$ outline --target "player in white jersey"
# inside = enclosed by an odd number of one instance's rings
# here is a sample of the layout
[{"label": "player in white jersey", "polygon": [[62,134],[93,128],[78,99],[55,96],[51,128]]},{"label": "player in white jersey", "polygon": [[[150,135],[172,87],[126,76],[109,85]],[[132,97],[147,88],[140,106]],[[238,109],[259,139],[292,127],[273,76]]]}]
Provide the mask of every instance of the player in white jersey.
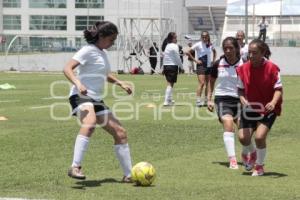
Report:
[{"label": "player in white jersey", "polygon": [[245,35],[244,31],[240,30],[238,32],[237,30],[236,37],[237,38],[240,48],[240,55],[243,61],[244,62],[248,61],[248,44],[245,44],[244,39],[245,41]]},{"label": "player in white jersey", "polygon": [[175,43],[177,43],[177,36],[175,32],[170,32],[167,37],[164,41],[162,47],[163,53],[164,51],[163,62],[163,74],[165,75],[167,83],[167,89],[166,87],[165,95],[164,106],[170,106],[174,104],[174,102],[172,99],[172,92],[174,85],[177,81],[177,77],[179,69],[183,69],[183,65],[181,60],[180,57],[179,50],[179,46]]},{"label": "player in white jersey", "polygon": [[[191,47],[191,51],[187,52],[186,54],[195,61],[197,65],[196,69],[198,81],[198,84],[196,92],[196,106],[205,106],[207,101],[207,87],[208,81],[210,78],[211,63],[215,62],[216,56],[216,51],[212,43],[211,43],[209,34],[206,30],[201,33],[201,41],[200,41],[196,43]],[[205,98],[201,99],[202,92],[204,87],[205,87]],[[196,53],[197,59],[192,55],[192,51],[193,49]],[[211,52],[213,55],[213,60],[211,60]]]},{"label": "player in white jersey", "polygon": [[[223,138],[225,146],[226,151],[229,159],[229,168],[234,169],[238,169],[238,167],[235,150],[235,128],[234,124],[237,124],[239,119],[240,105],[240,100],[239,100],[237,84],[238,82],[237,76],[236,69],[239,65],[244,64],[240,56],[240,47],[236,38],[232,37],[228,37],[223,40],[222,45],[224,55],[219,58],[214,64],[211,71],[211,78],[209,83],[208,94],[208,110],[213,111],[215,104],[220,123],[222,123],[224,132],[223,133]],[[217,81],[215,91],[214,104],[212,98],[212,94],[216,79]]]},{"label": "player in white jersey", "polygon": [[[97,22],[91,29],[84,31],[84,36],[88,44],[80,49],[66,65],[64,68],[64,74],[73,84],[70,93],[69,101],[73,109],[73,115],[77,115],[80,121],[81,126],[75,142],[73,161],[68,173],[70,177],[78,179],[84,179],[86,178],[81,169],[81,164],[91,136],[97,124],[114,137],[114,146],[115,152],[123,170],[124,175],[122,181],[125,182],[131,182],[131,169],[132,167],[130,151],[127,141],[127,133],[120,123],[114,116],[109,109],[104,103],[102,99],[104,94],[104,85],[106,81],[119,85],[123,89],[129,94],[133,93],[131,87],[119,80],[110,73],[110,64],[107,57],[105,49],[111,47],[117,37],[118,31],[117,27],[113,23],[106,21]],[[77,77],[73,71],[77,67]]]}]

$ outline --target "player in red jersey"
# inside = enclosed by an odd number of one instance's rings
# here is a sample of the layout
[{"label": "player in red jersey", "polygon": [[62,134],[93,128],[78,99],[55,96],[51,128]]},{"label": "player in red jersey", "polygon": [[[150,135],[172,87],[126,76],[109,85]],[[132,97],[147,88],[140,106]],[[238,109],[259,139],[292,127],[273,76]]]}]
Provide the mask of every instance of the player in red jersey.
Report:
[{"label": "player in red jersey", "polygon": [[[239,128],[239,139],[242,145],[246,147],[250,144],[252,135],[255,133],[255,138],[257,157],[254,154],[251,159],[255,162],[255,167],[252,176],[260,176],[264,174],[264,161],[266,154],[266,138],[277,116],[279,116],[281,112],[282,96],[282,85],[280,77],[280,70],[277,65],[266,59],[266,57],[270,56],[270,51],[267,44],[260,40],[255,39],[249,45],[249,61],[237,68],[238,80],[239,95],[243,108]],[[254,167],[254,162],[248,164],[252,165],[250,169]]]}]

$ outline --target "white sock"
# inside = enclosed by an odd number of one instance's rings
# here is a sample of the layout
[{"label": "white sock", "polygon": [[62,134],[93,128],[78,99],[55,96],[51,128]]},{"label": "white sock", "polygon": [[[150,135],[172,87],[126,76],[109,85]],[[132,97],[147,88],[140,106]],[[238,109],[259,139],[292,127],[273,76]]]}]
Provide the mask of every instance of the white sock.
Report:
[{"label": "white sock", "polygon": [[74,149],[74,153],[72,167],[77,167],[81,166],[81,161],[83,160],[84,154],[88,146],[89,141],[89,137],[84,136],[79,134],[76,139]]},{"label": "white sock", "polygon": [[247,155],[249,153],[253,153],[256,149],[252,142],[247,146],[244,146],[243,144],[242,149],[242,154]]},{"label": "white sock", "polygon": [[235,142],[234,133],[232,132],[224,132],[223,137],[224,142],[228,157],[235,157]]},{"label": "white sock", "polygon": [[256,146],[254,142],[253,144],[252,140],[250,144],[248,147],[249,152],[252,153],[255,151],[256,151]]},{"label": "white sock", "polygon": [[172,87],[171,86],[167,86],[165,93],[165,102],[169,102],[172,98]]},{"label": "white sock", "polygon": [[259,165],[263,165],[264,164],[264,160],[266,156],[266,148],[261,149],[257,148],[256,151],[257,149],[257,157],[256,164]]},{"label": "white sock", "polygon": [[197,102],[201,102],[201,97],[199,96],[197,96],[196,99]]},{"label": "white sock", "polygon": [[131,171],[132,167],[130,151],[128,143],[124,144],[120,144],[114,145],[114,150],[115,148],[116,155],[119,161],[123,171],[124,175],[124,176],[128,177],[131,176]]}]

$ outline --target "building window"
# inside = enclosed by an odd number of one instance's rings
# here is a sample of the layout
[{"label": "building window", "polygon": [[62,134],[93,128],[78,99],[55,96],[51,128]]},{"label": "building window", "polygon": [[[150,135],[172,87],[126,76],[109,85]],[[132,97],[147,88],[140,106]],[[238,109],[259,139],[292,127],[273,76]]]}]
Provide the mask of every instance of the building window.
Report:
[{"label": "building window", "polygon": [[3,0],[3,7],[6,8],[20,8],[21,7],[21,3],[20,0]]},{"label": "building window", "polygon": [[79,31],[87,29],[92,26],[98,21],[102,21],[104,20],[104,16],[76,16],[75,22],[76,24],[76,28],[75,26],[76,31]]},{"label": "building window", "polygon": [[4,15],[3,18],[3,29],[6,30],[21,30],[21,16],[19,15]]},{"label": "building window", "polygon": [[43,15],[31,15],[30,18],[30,30],[67,30],[67,17],[65,16],[61,16]]},{"label": "building window", "polygon": [[67,38],[60,38],[42,37],[30,37],[29,40],[30,47],[33,49],[41,51],[62,51],[64,46],[66,46],[67,42]]},{"label": "building window", "polygon": [[66,8],[66,0],[30,0],[29,3],[29,7],[32,8]]},{"label": "building window", "polygon": [[75,3],[75,8],[104,8],[104,0],[76,0]]}]

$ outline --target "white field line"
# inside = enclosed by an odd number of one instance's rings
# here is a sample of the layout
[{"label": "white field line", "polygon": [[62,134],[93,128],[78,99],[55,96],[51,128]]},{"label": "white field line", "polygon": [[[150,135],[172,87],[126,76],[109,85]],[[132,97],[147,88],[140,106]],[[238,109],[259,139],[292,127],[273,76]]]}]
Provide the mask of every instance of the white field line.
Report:
[{"label": "white field line", "polygon": [[7,103],[20,102],[20,100],[0,100],[0,103]]},{"label": "white field line", "polygon": [[[48,105],[44,106],[39,106],[31,107],[28,109],[37,109],[50,108],[51,106],[52,105]],[[1,199],[0,198],[0,200],[1,200]]]},{"label": "white field line", "polygon": [[145,92],[159,92],[161,90],[155,89],[151,90],[145,90]]},{"label": "white field line", "polygon": [[190,88],[176,88],[175,91],[188,90]]},{"label": "white field line", "polygon": [[46,97],[40,98],[43,100],[57,99],[67,99],[69,98],[65,97],[61,96],[63,97]]},{"label": "white field line", "polygon": [[12,198],[4,197],[0,197],[0,200],[47,200],[45,199],[33,199],[19,198]]},{"label": "white field line", "polygon": [[131,97],[125,97],[123,98],[114,99],[115,102],[126,101],[135,99]]}]

